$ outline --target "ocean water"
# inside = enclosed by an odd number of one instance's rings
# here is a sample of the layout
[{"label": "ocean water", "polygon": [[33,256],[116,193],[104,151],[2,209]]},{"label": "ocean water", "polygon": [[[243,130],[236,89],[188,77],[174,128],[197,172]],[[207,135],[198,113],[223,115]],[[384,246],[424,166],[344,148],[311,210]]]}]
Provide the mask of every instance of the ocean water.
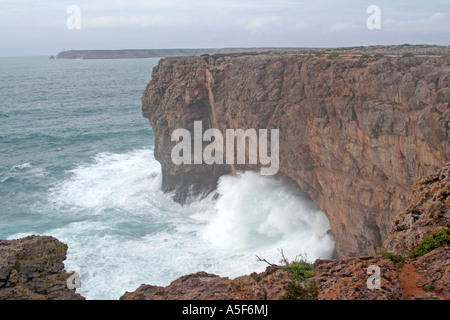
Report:
[{"label": "ocean water", "polygon": [[173,201],[170,194],[161,193],[161,168],[153,156],[153,134],[148,121],[141,116],[141,96],[159,59],[95,60],[51,60],[46,57],[0,58],[0,239],[13,239],[33,234],[54,236],[69,245],[65,266],[67,270],[76,270],[81,274],[82,286],[76,291],[89,299],[117,299],[126,291],[133,291],[142,283],[165,286],[181,275],[203,270],[232,278],[255,271],[264,271],[266,264],[257,260],[256,255],[278,264],[281,248],[289,260],[302,253],[310,260],[331,257],[334,244],[327,232],[330,226],[324,214],[311,202],[283,182],[251,172],[242,172],[235,176],[225,176],[220,180],[217,198],[209,197],[183,206]]}]

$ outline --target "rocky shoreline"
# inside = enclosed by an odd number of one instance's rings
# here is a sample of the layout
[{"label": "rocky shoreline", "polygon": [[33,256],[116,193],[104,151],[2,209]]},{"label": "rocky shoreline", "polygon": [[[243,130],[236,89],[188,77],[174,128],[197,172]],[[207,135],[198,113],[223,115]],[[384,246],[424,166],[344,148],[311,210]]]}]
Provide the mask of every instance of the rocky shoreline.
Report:
[{"label": "rocky shoreline", "polygon": [[[311,271],[306,281],[300,282],[293,278],[288,265],[271,264],[263,273],[254,273],[231,279],[201,271],[193,274],[183,276],[175,280],[167,288],[143,284],[133,292],[126,292],[121,296],[120,300],[270,300],[293,299],[344,300],[399,300],[450,299],[450,184],[450,163],[434,174],[426,177],[414,183],[407,208],[394,219],[391,230],[379,254],[371,256],[360,256],[341,259],[317,260],[311,264]],[[67,245],[50,236],[30,236],[15,240],[0,240],[0,300],[83,300],[83,297],[67,287],[67,281],[72,274],[64,270],[63,262],[66,258]],[[439,246],[429,248],[419,256],[411,254],[438,230],[446,230],[446,234]],[[370,266],[378,266],[380,273],[380,287],[372,288],[368,285],[371,274],[367,272]]]},{"label": "rocky shoreline", "polygon": [[38,236],[35,235],[15,240],[0,240],[0,300],[84,300],[85,298],[78,294],[73,289],[69,289],[67,285],[67,281],[72,274],[64,270],[64,261],[66,257],[68,246],[57,239],[49,236]]}]

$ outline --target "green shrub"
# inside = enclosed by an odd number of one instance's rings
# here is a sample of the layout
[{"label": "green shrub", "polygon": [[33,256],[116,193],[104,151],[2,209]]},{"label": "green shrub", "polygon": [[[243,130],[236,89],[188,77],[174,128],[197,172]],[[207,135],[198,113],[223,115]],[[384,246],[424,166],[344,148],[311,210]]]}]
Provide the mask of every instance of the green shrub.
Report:
[{"label": "green shrub", "polygon": [[424,237],[419,243],[416,249],[412,250],[409,254],[411,258],[416,258],[424,255],[441,246],[446,246],[450,245],[450,229],[446,227],[440,229],[434,230],[432,234]]},{"label": "green shrub", "polygon": [[364,54],[360,56],[361,61],[362,60],[366,60],[370,58],[372,56],[368,54]]},{"label": "green shrub", "polygon": [[381,252],[380,253],[384,258],[389,259],[399,268],[403,266],[404,260],[404,258],[400,255],[398,255],[384,250]]},{"label": "green shrub", "polygon": [[[314,282],[308,281],[309,278],[313,277],[314,272],[312,264],[308,263],[306,258],[301,255],[291,262],[284,256],[283,250],[280,250],[282,257],[280,262],[284,269],[289,275],[289,281],[284,289],[286,292],[282,299],[287,300],[316,300],[318,296],[318,289]],[[277,266],[277,265],[269,262],[265,259],[262,259],[257,256],[258,261],[265,262],[271,266]]]},{"label": "green shrub", "polygon": [[285,266],[285,268],[289,275],[291,280],[297,282],[302,282],[311,277],[314,275],[312,265],[307,262],[303,260],[299,261],[295,261],[290,263]]},{"label": "green shrub", "polygon": [[429,283],[428,283],[422,286],[422,288],[423,290],[428,292],[429,291],[433,291],[434,289],[434,288],[433,284]]},{"label": "green shrub", "polygon": [[316,300],[318,296],[318,289],[316,285],[314,283],[310,282],[306,282],[303,284],[298,284],[294,282],[290,282],[287,286],[286,289],[287,293],[286,294],[283,298],[285,300]]},{"label": "green shrub", "polygon": [[414,57],[415,56],[414,53],[410,52],[407,52],[403,54],[402,57],[405,58],[410,57]]},{"label": "green shrub", "polygon": [[334,59],[340,56],[339,55],[339,54],[335,52],[330,53],[327,57],[329,59]]},{"label": "green shrub", "polygon": [[291,282],[290,281],[286,288],[287,293],[283,299],[290,300],[313,300],[317,299],[318,293],[317,286],[313,283],[307,280],[314,275],[312,264],[308,263],[302,256],[300,260],[296,260],[292,262],[288,262],[283,256],[284,267],[289,275]]}]

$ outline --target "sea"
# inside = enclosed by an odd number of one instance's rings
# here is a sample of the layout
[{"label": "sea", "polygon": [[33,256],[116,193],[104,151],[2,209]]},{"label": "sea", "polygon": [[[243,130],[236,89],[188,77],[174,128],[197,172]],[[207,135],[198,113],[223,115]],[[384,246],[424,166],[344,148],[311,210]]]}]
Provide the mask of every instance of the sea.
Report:
[{"label": "sea", "polygon": [[308,198],[283,181],[254,172],[242,172],[220,178],[217,194],[182,205],[172,200],[172,195],[161,192],[161,166],[153,157],[154,137],[149,121],[141,116],[141,97],[159,59],[82,60],[50,59],[46,57],[7,57],[0,60],[0,239],[15,239],[34,234],[54,236],[68,245],[67,258],[64,262],[66,271],[77,271],[81,276],[81,286],[76,292],[91,300],[116,300],[127,291],[133,291],[142,284],[165,286],[182,275],[203,271],[230,278],[264,270],[268,265],[260,259],[279,264],[283,254],[290,261],[303,257],[312,262],[317,258],[329,258],[333,254],[334,244],[327,218]]}]

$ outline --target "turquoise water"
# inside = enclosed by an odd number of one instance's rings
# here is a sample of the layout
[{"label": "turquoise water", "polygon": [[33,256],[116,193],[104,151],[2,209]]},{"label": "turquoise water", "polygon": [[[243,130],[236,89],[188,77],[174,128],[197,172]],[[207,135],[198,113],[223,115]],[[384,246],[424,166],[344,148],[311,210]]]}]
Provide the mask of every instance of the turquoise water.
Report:
[{"label": "turquoise water", "polygon": [[152,132],[147,120],[140,116],[140,98],[147,82],[150,78],[152,67],[157,64],[157,59],[131,60],[116,61],[108,60],[91,61],[69,60],[52,60],[44,58],[2,58],[0,62],[0,117],[1,121],[0,142],[1,150],[0,173],[0,193],[2,201],[2,220],[13,221],[13,224],[2,224],[0,228],[0,237],[4,238],[13,231],[22,232],[31,226],[35,232],[47,229],[47,212],[43,215],[41,205],[48,200],[46,191],[69,176],[68,170],[102,152],[124,153],[135,149],[152,148],[153,143]]},{"label": "turquoise water", "polygon": [[282,248],[289,257],[306,252],[309,258],[327,258],[332,254],[333,242],[326,233],[329,228],[327,219],[315,206],[300,197],[279,181],[250,173],[242,173],[236,177],[225,177],[219,182],[219,199],[208,198],[183,206],[172,201],[171,196],[160,192],[161,176],[160,164],[153,157],[153,134],[147,119],[142,118],[140,98],[159,59],[100,60],[51,60],[45,57],[29,58],[0,58],[0,65],[0,223],[0,239],[12,239],[31,234],[52,235],[69,245],[66,270],[76,270],[81,274],[82,287],[76,291],[89,299],[117,299],[126,291],[134,290],[142,283],[166,285],[179,276],[201,270],[231,277],[265,269],[265,265],[255,260],[256,255],[277,263],[280,258],[278,250]]}]

